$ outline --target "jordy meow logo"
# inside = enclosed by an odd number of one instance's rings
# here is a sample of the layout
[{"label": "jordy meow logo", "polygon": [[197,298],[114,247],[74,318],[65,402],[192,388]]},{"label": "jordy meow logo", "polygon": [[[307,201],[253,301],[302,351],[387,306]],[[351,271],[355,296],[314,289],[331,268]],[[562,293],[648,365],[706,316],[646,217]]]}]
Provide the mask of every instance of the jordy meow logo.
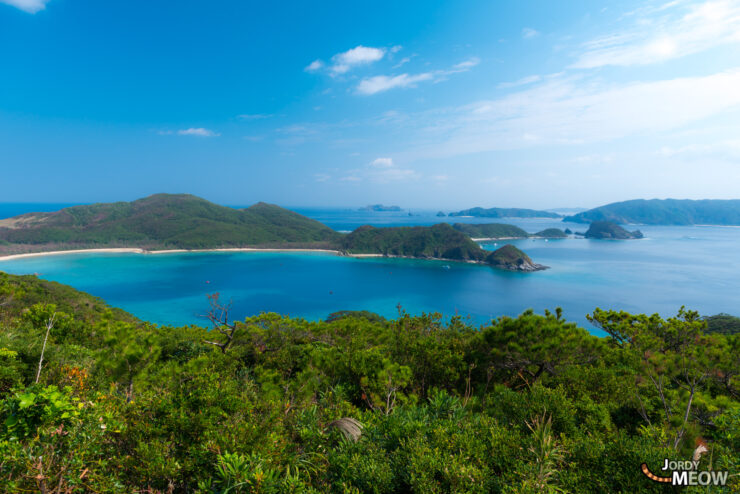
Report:
[{"label": "jordy meow logo", "polygon": [[728,471],[698,471],[699,460],[685,461],[672,461],[665,459],[661,469],[664,473],[658,476],[651,471],[645,462],[641,466],[642,471],[647,477],[656,482],[665,483],[678,486],[699,486],[718,485],[725,486],[728,476]]}]

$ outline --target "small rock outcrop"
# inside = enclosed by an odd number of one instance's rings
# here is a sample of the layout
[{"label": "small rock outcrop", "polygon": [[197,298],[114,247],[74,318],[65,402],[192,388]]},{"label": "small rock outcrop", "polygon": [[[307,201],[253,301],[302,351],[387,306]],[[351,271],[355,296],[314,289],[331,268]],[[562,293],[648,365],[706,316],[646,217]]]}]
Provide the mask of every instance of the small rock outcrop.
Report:
[{"label": "small rock outcrop", "polygon": [[530,272],[543,270],[549,267],[534,263],[528,255],[511,244],[508,244],[491,253],[486,259],[486,262],[492,266],[500,269],[504,269],[514,271]]}]

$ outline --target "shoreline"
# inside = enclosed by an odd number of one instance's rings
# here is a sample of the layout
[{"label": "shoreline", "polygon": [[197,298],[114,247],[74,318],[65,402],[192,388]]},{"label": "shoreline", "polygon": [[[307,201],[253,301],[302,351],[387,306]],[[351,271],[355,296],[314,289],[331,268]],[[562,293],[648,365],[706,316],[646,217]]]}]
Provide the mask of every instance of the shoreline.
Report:
[{"label": "shoreline", "polygon": [[[208,249],[176,249],[158,250],[152,251],[140,248],[97,248],[93,249],[82,249],[14,254],[0,256],[0,262],[28,258],[58,255],[94,253],[128,253],[150,255],[185,253],[226,252],[310,252],[330,253],[337,255],[344,255],[340,251],[327,249],[292,249],[286,248],[282,249],[276,248],[230,248]],[[360,254],[356,256],[373,256],[373,254],[364,255]]]},{"label": "shoreline", "polygon": [[[340,251],[331,249],[285,248],[229,248],[207,249],[176,249],[156,250],[152,251],[140,248],[96,248],[92,249],[81,249],[13,254],[0,256],[0,262],[29,258],[60,255],[79,254],[114,253],[126,253],[148,255],[160,255],[184,253],[231,252],[270,252],[277,253],[310,252],[332,254],[343,257],[364,258],[396,258],[421,259],[404,256],[388,256],[383,254],[371,253],[344,253]],[[431,258],[423,258],[427,260],[441,260],[453,262],[472,262],[459,260]]]}]

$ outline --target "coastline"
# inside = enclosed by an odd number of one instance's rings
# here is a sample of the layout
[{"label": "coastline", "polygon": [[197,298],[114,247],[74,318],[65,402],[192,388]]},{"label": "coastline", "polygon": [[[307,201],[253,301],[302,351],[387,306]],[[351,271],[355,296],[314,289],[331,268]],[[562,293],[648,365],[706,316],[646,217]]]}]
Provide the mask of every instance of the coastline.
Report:
[{"label": "coastline", "polygon": [[158,250],[152,251],[139,248],[98,248],[94,249],[83,249],[15,254],[0,256],[0,262],[27,258],[58,255],[76,254],[97,253],[131,253],[148,255],[184,253],[225,252],[311,252],[330,253],[338,255],[343,255],[340,251],[325,249],[307,249],[247,248],[194,249],[195,250],[182,249],[178,249]]},{"label": "coastline", "polygon": [[[0,256],[0,262],[36,257],[62,255],[96,253],[127,253],[147,255],[187,253],[228,252],[272,252],[277,253],[308,252],[330,254],[342,257],[350,257],[359,259],[366,258],[389,258],[432,261],[442,261],[458,263],[474,264],[488,266],[485,262],[473,260],[434,258],[422,258],[409,256],[389,255],[374,253],[347,253],[336,250],[326,249],[304,249],[298,248],[294,249],[282,248],[236,248],[202,249],[189,250],[185,249],[172,249],[151,251],[140,248],[97,248],[95,249],[83,249],[16,254]],[[547,266],[535,265],[539,268],[532,271],[536,271],[549,268]],[[498,268],[510,271],[531,271],[529,270],[515,270],[503,268]]]}]

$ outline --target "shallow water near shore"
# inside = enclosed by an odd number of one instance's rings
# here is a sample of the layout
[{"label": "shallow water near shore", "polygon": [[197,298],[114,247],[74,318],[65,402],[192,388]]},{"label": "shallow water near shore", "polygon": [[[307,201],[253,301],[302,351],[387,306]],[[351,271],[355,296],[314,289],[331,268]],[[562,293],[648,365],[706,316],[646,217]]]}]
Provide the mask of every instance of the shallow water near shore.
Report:
[{"label": "shallow water near shore", "polygon": [[[740,229],[719,227],[639,227],[647,238],[629,241],[607,241],[576,238],[557,240],[528,239],[481,244],[490,251],[511,242],[551,269],[535,273],[513,273],[465,263],[378,258],[356,259],[324,253],[216,252],[149,255],[126,253],[83,253],[0,261],[0,270],[15,274],[39,273],[42,278],[64,283],[102,298],[146,320],[163,324],[206,324],[200,315],[207,310],[206,293],[220,292],[223,299],[234,299],[234,315],[240,318],[266,310],[316,320],[338,310],[370,310],[391,318],[397,315],[399,305],[410,314],[439,311],[446,316],[469,316],[477,325],[502,315],[516,315],[529,307],[538,312],[562,306],[565,317],[600,335],[584,318],[597,307],[672,316],[682,305],[707,315],[722,312],[739,314],[738,297],[740,290]],[[377,213],[355,218],[341,211],[323,210],[319,218],[336,229],[351,228],[378,215],[377,225],[432,224],[440,221],[432,213],[415,217]],[[495,220],[515,224],[532,233],[551,226],[585,231],[585,226],[540,219],[524,220]]]}]

